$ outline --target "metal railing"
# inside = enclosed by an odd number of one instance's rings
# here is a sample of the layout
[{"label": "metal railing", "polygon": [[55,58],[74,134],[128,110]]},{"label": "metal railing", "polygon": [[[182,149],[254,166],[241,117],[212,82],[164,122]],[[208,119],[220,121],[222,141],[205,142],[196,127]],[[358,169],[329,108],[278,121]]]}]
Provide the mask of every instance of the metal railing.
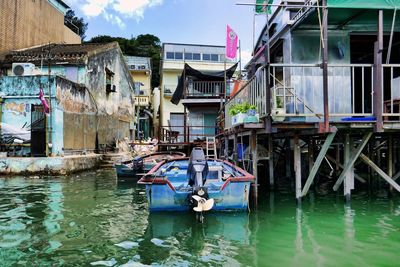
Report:
[{"label": "metal railing", "polygon": [[[270,64],[268,76],[267,73],[268,67],[261,67],[252,78],[246,83],[241,88],[225,105],[225,128],[230,128],[232,119],[228,112],[234,104],[246,102],[257,107],[260,118],[273,114],[277,108],[284,110],[282,116],[288,121],[323,121],[323,75],[320,65],[312,64]],[[374,68],[372,64],[341,64],[341,65],[328,65],[328,85],[329,89],[328,102],[331,121],[340,121],[353,118],[373,116],[374,105],[373,107]],[[400,65],[384,65],[384,92],[383,115],[389,117],[400,117]],[[271,111],[266,110],[266,85],[267,76],[271,92]]]},{"label": "metal railing", "polygon": [[224,81],[192,81],[187,83],[187,88],[185,91],[185,97],[217,97],[224,96],[225,92],[225,86]]},{"label": "metal railing", "polygon": [[135,104],[138,106],[149,106],[150,104],[150,97],[148,96],[135,96]]},{"label": "metal railing", "polygon": [[384,101],[383,106],[383,114],[384,120],[400,120],[400,64],[383,64],[383,73],[384,77],[383,82],[383,97]]},{"label": "metal railing", "polygon": [[185,126],[177,126],[161,126],[161,134],[160,139],[162,142],[175,143],[190,142],[201,141],[205,141],[207,137],[214,137],[217,133],[217,127],[213,126],[186,126],[186,139],[185,136]]}]

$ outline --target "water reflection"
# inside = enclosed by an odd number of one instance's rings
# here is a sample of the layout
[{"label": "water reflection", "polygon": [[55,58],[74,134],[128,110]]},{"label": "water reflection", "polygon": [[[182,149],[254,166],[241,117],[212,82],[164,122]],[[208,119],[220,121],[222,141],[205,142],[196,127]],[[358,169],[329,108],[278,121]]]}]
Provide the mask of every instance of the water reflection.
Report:
[{"label": "water reflection", "polygon": [[233,258],[237,253],[237,247],[248,246],[250,242],[250,238],[249,217],[247,213],[207,213],[205,224],[199,224],[196,220],[194,215],[190,213],[150,213],[148,219],[148,226],[139,247],[138,253],[143,264],[151,264],[155,262],[161,263],[190,260],[196,262],[203,262],[219,264],[222,262],[238,262]]}]

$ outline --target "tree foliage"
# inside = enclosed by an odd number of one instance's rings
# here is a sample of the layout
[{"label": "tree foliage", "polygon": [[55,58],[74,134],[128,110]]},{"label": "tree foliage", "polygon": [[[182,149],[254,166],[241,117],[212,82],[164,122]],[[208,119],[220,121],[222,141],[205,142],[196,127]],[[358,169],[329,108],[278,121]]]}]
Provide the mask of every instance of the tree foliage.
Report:
[{"label": "tree foliage", "polygon": [[151,84],[153,88],[159,86],[160,80],[159,71],[160,63],[161,43],[160,39],[156,36],[149,34],[145,34],[143,35],[139,35],[135,38],[133,37],[129,39],[121,37],[113,37],[105,35],[100,35],[92,38],[88,43],[107,43],[115,41],[119,43],[122,51],[125,55],[132,56],[150,57],[152,60],[152,79]]},{"label": "tree foliage", "polygon": [[76,16],[74,11],[70,9],[71,10],[68,10],[64,18],[64,22],[65,26],[66,26],[74,32],[78,34],[81,38],[83,40],[84,40],[86,36],[85,34],[88,27],[88,23],[85,22],[83,18],[79,18]]}]

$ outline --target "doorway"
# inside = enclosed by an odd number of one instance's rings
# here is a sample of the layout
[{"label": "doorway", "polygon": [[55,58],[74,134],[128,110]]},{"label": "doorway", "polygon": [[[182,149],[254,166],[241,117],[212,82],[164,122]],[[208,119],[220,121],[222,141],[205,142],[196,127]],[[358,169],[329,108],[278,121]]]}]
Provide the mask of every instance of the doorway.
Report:
[{"label": "doorway", "polygon": [[46,117],[43,105],[32,105],[31,108],[31,155],[34,157],[46,157]]}]

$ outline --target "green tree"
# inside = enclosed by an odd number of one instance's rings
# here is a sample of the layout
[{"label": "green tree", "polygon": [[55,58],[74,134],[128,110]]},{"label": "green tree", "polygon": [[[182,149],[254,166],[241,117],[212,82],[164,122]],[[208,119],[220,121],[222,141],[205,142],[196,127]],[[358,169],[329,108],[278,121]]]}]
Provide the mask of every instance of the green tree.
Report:
[{"label": "green tree", "polygon": [[159,86],[160,81],[159,70],[160,63],[161,43],[160,39],[156,36],[149,34],[142,34],[144,35],[139,35],[135,38],[133,37],[129,39],[121,37],[115,37],[104,35],[100,35],[92,38],[88,43],[101,43],[118,42],[122,51],[125,55],[132,56],[150,57],[152,60],[152,82],[151,84],[153,88]]},{"label": "green tree", "polygon": [[85,22],[83,18],[80,18],[76,17],[75,12],[72,10],[68,10],[64,18],[64,24],[74,32],[78,34],[81,38],[82,42],[84,40],[86,36],[85,34],[88,27],[88,23]]}]

